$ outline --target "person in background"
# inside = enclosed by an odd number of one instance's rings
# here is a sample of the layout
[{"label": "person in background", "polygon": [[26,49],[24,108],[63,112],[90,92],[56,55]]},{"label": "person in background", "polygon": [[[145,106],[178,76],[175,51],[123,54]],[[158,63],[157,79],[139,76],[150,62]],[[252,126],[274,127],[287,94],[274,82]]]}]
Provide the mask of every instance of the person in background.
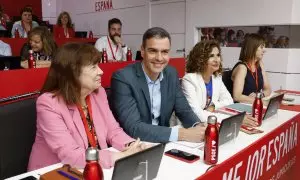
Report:
[{"label": "person in background", "polygon": [[0,41],[0,56],[12,56],[12,53],[10,45],[6,43],[1,40]]},{"label": "person in background", "polygon": [[57,38],[73,38],[75,36],[75,32],[73,28],[72,21],[70,16],[69,13],[64,11],[65,12],[60,13],[60,15],[58,17],[57,22],[53,29],[54,37]]},{"label": "person in background", "polygon": [[227,35],[227,39],[228,43],[236,43],[237,41],[236,42],[235,31],[231,29],[229,31],[228,29]]},{"label": "person in background", "polygon": [[255,98],[257,92],[262,92],[264,96],[269,96],[271,93],[271,89],[264,67],[262,60],[263,56],[265,52],[265,39],[261,35],[255,34],[250,34],[245,40],[241,49],[240,54],[239,60],[233,68],[232,73],[231,79],[233,82],[233,99],[238,102],[246,103],[250,103],[252,104]]},{"label": "person in background", "polygon": [[275,47],[276,48],[286,48],[286,37],[284,36],[280,36],[277,40]]},{"label": "person in background", "polygon": [[123,41],[121,37],[122,29],[122,24],[120,20],[116,18],[115,18],[108,20],[108,31],[109,35],[108,36],[104,36],[98,39],[95,44],[96,49],[101,52],[103,51],[103,48],[105,48],[107,52],[108,58],[108,60],[117,61],[126,61],[127,46],[126,45]]},{"label": "person in background", "polygon": [[[203,141],[205,128],[203,124],[199,123],[199,119],[192,110],[182,92],[176,69],[168,65],[171,43],[171,38],[169,33],[165,30],[159,27],[154,27],[149,29],[144,33],[141,47],[142,61],[128,66],[115,72],[112,77],[111,84],[111,108],[116,118],[127,133],[133,137],[139,137],[144,141],[165,143],[171,141],[182,141],[199,142]],[[174,110],[184,127],[180,128],[177,126],[170,128],[170,118]]]},{"label": "person in background", "polygon": [[290,41],[289,37],[285,36],[285,48],[289,48],[289,45]]},{"label": "person in background", "polygon": [[[54,58],[44,85],[38,98],[36,103],[37,115],[37,129],[35,141],[33,145],[28,166],[28,170],[32,170],[58,163],[68,164],[77,168],[84,168],[86,163],[85,160],[85,152],[88,147],[93,147],[99,149],[99,163],[104,168],[111,168],[116,160],[147,148],[145,144],[141,143],[139,139],[135,140],[126,134],[116,121],[109,108],[106,94],[104,89],[101,85],[101,78],[103,72],[98,65],[101,59],[101,54],[91,45],[83,43],[70,43],[64,45],[60,48]],[[106,149],[111,146],[121,152],[117,152]]]},{"label": "person in background", "polygon": [[45,26],[40,26],[33,29],[29,32],[28,38],[28,42],[24,44],[24,45],[21,50],[20,55],[23,61],[21,62],[22,67],[27,68],[28,66],[27,60],[29,59],[29,50],[32,49],[33,51],[33,56],[36,61],[37,65],[37,67],[49,67],[51,63],[51,61],[56,50],[57,46],[54,40],[52,35]]},{"label": "person in background", "polygon": [[[222,80],[222,63],[221,50],[218,42],[214,40],[198,42],[193,48],[189,54],[187,63],[186,68],[187,73],[185,75],[182,80],[182,88],[183,92],[189,103],[192,109],[199,119],[204,119],[205,121],[210,114],[206,111],[214,112],[214,110],[234,103],[232,98],[230,94],[224,84]],[[248,115],[244,120],[243,124],[249,126],[257,126],[255,119]]]},{"label": "person in background", "polygon": [[221,28],[215,28],[214,31],[214,36],[215,40],[217,40],[220,44],[221,47],[225,47],[229,45],[228,44],[226,40],[226,33],[225,29]]},{"label": "person in background", "polygon": [[277,39],[276,35],[271,35],[269,41],[268,48],[276,48],[276,45]]},{"label": "person in background", "polygon": [[11,34],[13,38],[15,37],[15,33],[16,29],[18,30],[20,37],[27,38],[29,31],[30,31],[34,28],[39,26],[39,25],[36,21],[32,21],[32,8],[25,6],[21,11],[21,19],[20,21],[16,21],[13,25],[11,32]]},{"label": "person in background", "polygon": [[0,4],[0,30],[7,30],[7,26],[6,23],[11,21],[10,20],[10,19],[8,15],[6,14],[5,13],[3,8]]},{"label": "person in background", "polygon": [[236,40],[238,44],[238,45],[240,48],[244,40],[244,31],[242,30],[238,30],[236,36]]}]

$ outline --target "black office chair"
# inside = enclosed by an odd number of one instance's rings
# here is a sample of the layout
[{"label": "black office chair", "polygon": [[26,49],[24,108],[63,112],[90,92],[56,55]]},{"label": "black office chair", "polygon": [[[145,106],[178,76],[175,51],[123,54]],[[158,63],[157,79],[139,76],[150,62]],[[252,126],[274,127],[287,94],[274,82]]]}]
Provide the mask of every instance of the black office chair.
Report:
[{"label": "black office chair", "polygon": [[9,31],[7,30],[0,30],[0,37],[9,37]]},{"label": "black office chair", "polygon": [[143,57],[141,55],[141,51],[137,51],[136,53],[136,57],[135,60],[139,61],[143,60]]},{"label": "black office chair", "polygon": [[229,91],[232,97],[233,93],[232,95],[233,87],[233,83],[231,79],[232,72],[231,70],[227,70],[223,72],[222,76],[222,80],[228,91]]},{"label": "black office chair", "polygon": [[[4,179],[13,176],[26,172],[30,154],[31,153],[31,149],[35,139],[36,129],[36,95],[34,97],[24,100],[9,103],[9,104],[4,103],[0,103],[0,162],[0,179]],[[3,102],[1,98],[0,102]]]}]

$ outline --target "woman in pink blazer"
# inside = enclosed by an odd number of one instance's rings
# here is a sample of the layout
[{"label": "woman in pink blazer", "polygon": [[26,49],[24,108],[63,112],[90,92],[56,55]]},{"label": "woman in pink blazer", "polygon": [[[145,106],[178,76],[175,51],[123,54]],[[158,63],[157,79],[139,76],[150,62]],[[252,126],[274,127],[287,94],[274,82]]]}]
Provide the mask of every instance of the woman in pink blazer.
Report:
[{"label": "woman in pink blazer", "polygon": [[[99,162],[103,168],[111,168],[116,160],[144,149],[145,145],[138,140],[136,141],[127,135],[115,120],[109,108],[105,91],[101,86],[101,77],[103,73],[98,65],[101,55],[92,45],[85,44],[71,43],[63,46],[59,49],[51,65],[46,81],[42,90],[42,95],[38,98],[36,107],[37,109],[37,129],[35,141],[33,145],[28,167],[28,170],[33,170],[57,163],[69,164],[74,167],[81,168],[85,167],[85,150],[90,146],[99,148]],[[107,149],[109,144],[110,145],[121,152],[113,152]]]}]

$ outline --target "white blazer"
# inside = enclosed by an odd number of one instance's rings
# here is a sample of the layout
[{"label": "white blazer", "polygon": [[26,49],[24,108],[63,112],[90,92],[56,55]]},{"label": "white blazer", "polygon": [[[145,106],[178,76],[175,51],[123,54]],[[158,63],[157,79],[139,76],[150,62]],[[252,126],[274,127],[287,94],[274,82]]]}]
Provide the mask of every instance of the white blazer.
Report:
[{"label": "white blazer", "polygon": [[[205,122],[207,121],[207,117],[209,114],[204,109],[206,105],[207,97],[207,93],[205,83],[203,79],[201,74],[197,73],[186,73],[182,80],[182,88],[183,92],[195,114],[199,117],[201,121]],[[216,76],[213,75],[212,80],[213,93],[212,97],[212,101],[214,104],[216,109],[229,105],[234,103],[232,98],[230,94],[224,84],[222,80],[222,75]]]}]

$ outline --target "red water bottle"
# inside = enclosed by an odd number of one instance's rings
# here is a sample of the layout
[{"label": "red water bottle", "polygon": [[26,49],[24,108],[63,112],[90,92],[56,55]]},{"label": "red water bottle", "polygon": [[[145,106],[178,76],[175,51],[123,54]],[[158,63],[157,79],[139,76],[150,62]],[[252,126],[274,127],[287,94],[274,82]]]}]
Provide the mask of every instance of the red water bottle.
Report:
[{"label": "red water bottle", "polygon": [[103,174],[102,168],[98,162],[98,150],[95,148],[94,148],[91,147],[86,150],[86,166],[85,166],[83,174],[84,180],[102,180],[104,179]]},{"label": "red water bottle", "polygon": [[16,27],[14,34],[15,38],[20,38],[20,34],[17,28]]},{"label": "red water bottle", "polygon": [[32,69],[30,68],[35,68],[35,62],[33,54],[33,50],[29,50],[28,66],[28,68]]},{"label": "red water bottle", "polygon": [[217,121],[217,117],[213,115],[210,115],[208,118],[207,123],[208,121],[208,125],[205,131],[205,136],[204,155],[204,162],[209,165],[212,165],[217,163],[218,159],[218,134]]},{"label": "red water bottle", "polygon": [[262,118],[263,106],[262,97],[262,93],[259,93],[259,91],[256,95],[255,101],[253,102],[252,111],[252,117],[253,117],[257,120],[258,126],[261,126],[262,122]]},{"label": "red water bottle", "polygon": [[89,38],[92,39],[93,39],[93,33],[90,29],[89,34]]},{"label": "red water bottle", "polygon": [[127,60],[128,61],[132,61],[132,52],[130,48],[128,48],[126,56]]},{"label": "red water bottle", "polygon": [[108,62],[108,58],[106,49],[104,48],[103,47],[102,54],[102,63],[107,63]]}]

